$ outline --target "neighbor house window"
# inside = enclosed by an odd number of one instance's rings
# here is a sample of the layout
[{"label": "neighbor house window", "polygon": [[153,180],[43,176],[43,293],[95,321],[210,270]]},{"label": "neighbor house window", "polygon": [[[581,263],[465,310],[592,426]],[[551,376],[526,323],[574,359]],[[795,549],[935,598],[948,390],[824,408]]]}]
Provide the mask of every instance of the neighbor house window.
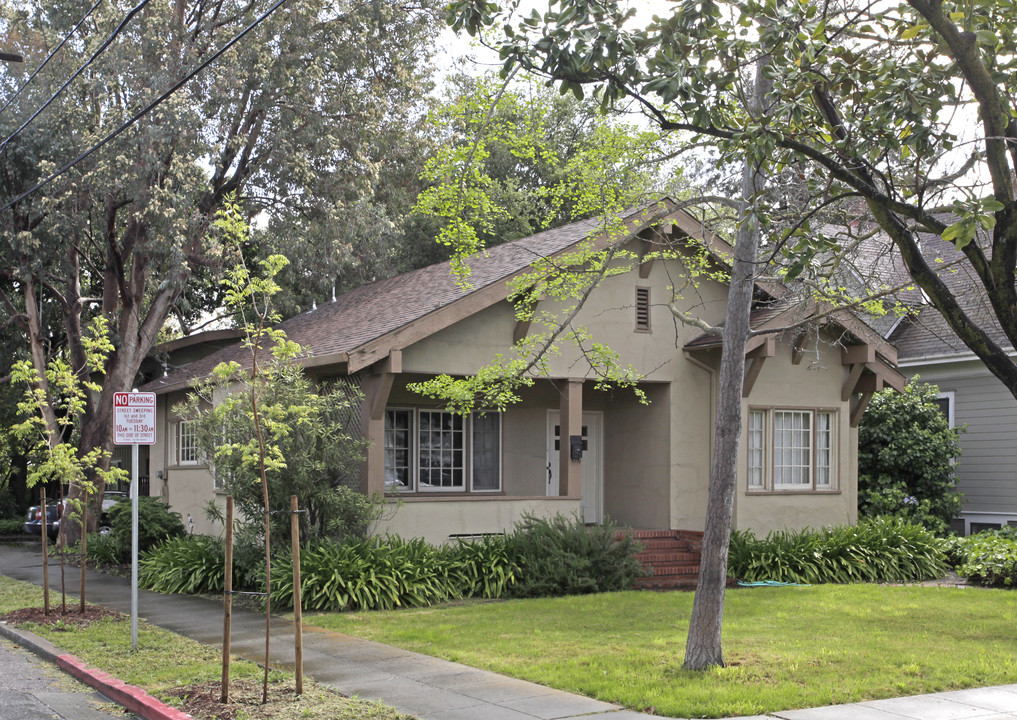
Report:
[{"label": "neighbor house window", "polygon": [[751,409],[748,415],[747,428],[747,486],[750,491],[804,491],[836,489],[834,456],[835,450],[835,412],[826,410],[781,409]]},{"label": "neighbor house window", "polygon": [[196,424],[191,421],[179,421],[170,424],[170,463],[176,465],[195,465],[199,463]]},{"label": "neighbor house window", "polygon": [[501,416],[496,412],[478,413],[467,416],[431,409],[387,409],[385,423],[385,485],[388,492],[441,492],[496,491],[500,489],[501,447]]}]

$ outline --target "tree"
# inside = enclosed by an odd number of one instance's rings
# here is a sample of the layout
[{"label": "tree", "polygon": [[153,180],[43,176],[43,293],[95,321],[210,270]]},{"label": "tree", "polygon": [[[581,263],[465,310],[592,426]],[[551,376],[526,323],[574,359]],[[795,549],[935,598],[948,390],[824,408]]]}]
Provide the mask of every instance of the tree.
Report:
[{"label": "tree", "polygon": [[956,458],[962,453],[958,436],[936,402],[938,388],[911,380],[903,393],[884,391],[875,394],[859,426],[859,513],[866,516],[897,515],[920,523],[938,534],[946,533],[952,520],[960,514],[963,497],[956,490]]},{"label": "tree", "polygon": [[[397,251],[400,270],[409,270],[449,259],[458,249],[447,242],[434,242],[437,237],[447,237],[451,207],[441,205],[452,200],[444,191],[451,167],[461,171],[469,162],[475,166],[488,205],[465,211],[464,219],[474,227],[480,243],[487,247],[524,237],[597,214],[598,210],[583,193],[587,168],[583,162],[598,145],[628,145],[632,156],[642,153],[660,155],[659,136],[624,123],[607,121],[595,103],[560,94],[524,78],[507,86],[491,73],[478,77],[459,72],[448,79],[443,100],[430,114],[429,122],[434,131],[435,148],[423,169],[422,179],[426,183],[413,214],[409,216]],[[625,181],[641,192],[663,184],[662,169],[657,163],[633,164]]]},{"label": "tree", "polygon": [[[371,206],[391,129],[411,123],[426,74],[426,61],[437,29],[430,1],[412,6],[355,0],[293,0],[255,26],[251,33],[112,143],[57,178],[44,190],[20,201],[0,217],[0,301],[5,321],[16,321],[27,346],[51,437],[58,435],[56,401],[45,374],[48,357],[63,351],[73,372],[87,380],[83,329],[94,316],[107,319],[113,348],[104,365],[105,385],[86,394],[78,428],[81,452],[111,449],[112,393],[131,389],[141,363],[168,318],[176,313],[186,325],[220,298],[195,290],[196,283],[215,284],[225,256],[207,230],[229,194],[237,193],[248,217],[265,212],[273,238],[293,244],[305,285],[332,284],[353,256],[345,221]],[[127,15],[123,0],[98,6],[89,17],[90,34],[75,35],[0,116],[0,131],[12,137],[0,158],[0,194],[13,199],[104,136],[142,106],[155,99],[258,17],[253,4],[199,0],[147,4],[127,21],[113,44],[85,63]],[[82,6],[67,0],[47,0],[41,3],[4,2],[0,14],[10,42],[36,61],[0,75],[7,98],[78,18]],[[15,136],[14,131],[81,64],[85,71],[56,102]],[[61,526],[61,542],[73,542],[74,529]]]},{"label": "tree", "polygon": [[[834,243],[807,222],[813,210],[858,197],[897,249],[912,278],[963,341],[1017,397],[1017,364],[1001,348],[1017,341],[1015,270],[1017,263],[1017,200],[1013,174],[1017,163],[1017,112],[1014,87],[1017,62],[1014,3],[907,1],[894,9],[853,3],[684,0],[642,27],[634,27],[634,10],[613,3],[560,0],[543,13],[515,19],[486,0],[456,0],[446,14],[453,27],[475,33],[493,25],[504,29],[496,41],[507,71],[520,66],[581,97],[591,88],[606,109],[622,101],[637,103],[660,130],[687,133],[715,144],[721,161],[732,162],[749,151],[765,158],[776,170],[803,162],[809,169],[802,221],[768,243],[774,255],[782,250],[791,259],[782,275],[791,280]],[[953,244],[963,253],[981,303],[954,294],[920,246],[922,233]],[[769,56],[772,97],[768,115],[746,113],[746,71],[763,55]],[[979,133],[965,159],[969,139],[961,136],[965,118],[977,115]],[[710,499],[724,487],[711,478]],[[990,309],[984,316],[971,311],[971,306]],[[719,643],[710,656],[721,657]],[[723,607],[714,607],[718,623]]]}]

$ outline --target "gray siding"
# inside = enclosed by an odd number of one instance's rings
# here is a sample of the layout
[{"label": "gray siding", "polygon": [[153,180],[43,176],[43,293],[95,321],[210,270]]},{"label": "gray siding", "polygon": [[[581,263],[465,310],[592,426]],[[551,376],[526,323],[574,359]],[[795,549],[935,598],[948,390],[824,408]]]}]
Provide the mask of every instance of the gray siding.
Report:
[{"label": "gray siding", "polygon": [[1017,402],[999,381],[983,369],[973,369],[965,363],[966,367],[930,366],[923,368],[901,368],[908,375],[920,374],[922,381],[938,385],[940,392],[954,392],[954,421],[957,426],[968,426],[960,438],[963,453],[958,462],[958,487],[965,495],[964,513],[986,513],[1002,515],[1017,514]]}]

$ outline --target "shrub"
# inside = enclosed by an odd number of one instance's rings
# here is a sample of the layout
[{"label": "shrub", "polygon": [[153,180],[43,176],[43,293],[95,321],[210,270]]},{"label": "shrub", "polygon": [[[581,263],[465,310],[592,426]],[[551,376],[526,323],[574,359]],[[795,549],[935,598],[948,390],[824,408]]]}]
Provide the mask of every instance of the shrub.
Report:
[{"label": "shrub", "polygon": [[225,553],[223,540],[206,536],[192,536],[169,539],[151,550],[139,562],[139,585],[158,592],[169,593],[204,593],[221,592],[224,588]]},{"label": "shrub", "polygon": [[0,519],[0,535],[20,534],[24,532],[24,523],[25,521],[23,517],[13,517]]},{"label": "shrub", "polygon": [[509,594],[516,597],[558,596],[630,589],[637,578],[644,574],[639,562],[634,558],[635,544],[630,535],[619,536],[618,529],[607,520],[603,525],[587,527],[580,518],[559,515],[546,520],[526,514],[509,539],[511,547],[520,568],[516,582],[509,590]]},{"label": "shrub", "polygon": [[[139,497],[138,502],[138,540],[139,554],[146,552],[159,543],[165,540],[185,536],[185,530],[178,512],[173,511],[157,498],[147,497]],[[119,500],[108,512],[111,534],[116,544],[121,562],[126,562],[129,557],[131,545],[131,502],[127,500]]]},{"label": "shrub", "polygon": [[[98,567],[119,565],[123,562],[121,544],[110,534],[88,533],[87,538],[87,559]],[[80,552],[80,541],[77,548]],[[129,553],[129,539],[127,552]]]},{"label": "shrub", "polygon": [[951,539],[949,555],[959,574],[967,577],[968,581],[979,585],[1009,587],[1017,586],[1017,528],[1006,527],[999,530],[982,532],[969,537]]},{"label": "shrub", "polygon": [[[414,607],[462,597],[469,578],[454,551],[429,545],[421,539],[405,540],[390,536],[338,544],[327,540],[301,551],[301,590],[303,607],[315,610],[391,609],[397,607]],[[282,607],[293,606],[292,563],[288,555],[273,560],[273,602]]]},{"label": "shrub", "polygon": [[728,575],[747,581],[773,581],[803,583],[892,582],[917,581],[941,576],[946,569],[942,542],[923,526],[897,518],[882,517],[861,522],[857,525],[818,530],[786,531],[771,533],[763,540],[757,540],[751,532],[736,532],[732,534],[728,566]]},{"label": "shrub", "polygon": [[962,497],[955,489],[955,463],[951,461],[961,454],[958,437],[935,403],[938,390],[935,386],[920,384],[913,379],[901,394],[889,389],[875,394],[859,426],[858,456],[859,488],[858,498],[860,515],[868,516],[892,515],[920,523],[939,534],[944,534],[961,509]]}]

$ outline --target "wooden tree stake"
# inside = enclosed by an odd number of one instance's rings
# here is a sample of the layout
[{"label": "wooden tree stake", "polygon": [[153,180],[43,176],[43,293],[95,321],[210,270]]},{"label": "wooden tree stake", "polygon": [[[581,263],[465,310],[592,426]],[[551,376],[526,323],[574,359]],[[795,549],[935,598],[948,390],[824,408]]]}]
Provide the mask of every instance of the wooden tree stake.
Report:
[{"label": "wooden tree stake", "polygon": [[290,499],[291,503],[291,535],[293,582],[293,601],[294,607],[296,691],[298,695],[303,693],[303,675],[302,658],[303,654],[302,639],[302,603],[301,596],[299,530],[298,499],[296,495],[292,495]]},{"label": "wooden tree stake", "polygon": [[232,580],[233,546],[234,500],[232,496],[226,496],[225,525],[225,554],[223,639],[222,652],[222,674],[220,703],[226,704],[229,700],[229,682],[231,647]]},{"label": "wooden tree stake", "polygon": [[88,500],[89,496],[86,491],[82,502],[81,525],[81,557],[80,559],[81,567],[79,613],[83,615],[85,611],[86,594],[87,542]]},{"label": "wooden tree stake", "polygon": [[50,611],[49,581],[48,564],[48,518],[45,487],[41,492],[41,514],[42,522],[41,526],[42,546],[43,578],[44,600],[44,615],[49,615]]}]

